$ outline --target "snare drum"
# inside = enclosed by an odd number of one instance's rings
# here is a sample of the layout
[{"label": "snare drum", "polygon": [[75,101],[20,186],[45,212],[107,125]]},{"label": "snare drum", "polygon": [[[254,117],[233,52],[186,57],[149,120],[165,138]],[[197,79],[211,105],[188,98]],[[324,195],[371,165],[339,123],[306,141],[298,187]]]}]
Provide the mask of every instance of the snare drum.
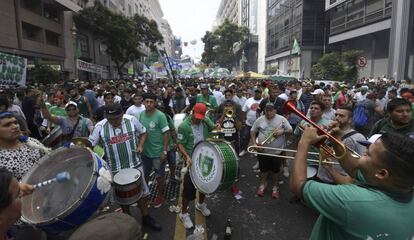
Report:
[{"label": "snare drum", "polygon": [[179,125],[182,123],[187,116],[187,114],[185,113],[177,113],[179,114],[175,114],[173,117],[174,125],[176,130],[178,130]]},{"label": "snare drum", "polygon": [[60,148],[52,152],[51,154],[40,159],[39,163],[30,169],[28,173],[24,176],[22,182],[30,184],[35,184],[47,179],[55,178],[56,174],[66,170],[71,176],[70,180],[62,183],[55,183],[42,188],[37,189],[32,194],[22,198],[22,221],[34,226],[42,229],[48,232],[57,233],[72,229],[82,224],[95,214],[106,198],[108,192],[102,191],[98,187],[99,170],[102,168],[107,169],[106,164],[98,156],[88,149],[83,147],[76,146],[69,148]]},{"label": "snare drum", "polygon": [[55,149],[62,146],[63,144],[63,137],[62,128],[61,130],[60,126],[56,126],[50,133],[50,134],[46,136],[42,142],[45,146],[50,148]]},{"label": "snare drum", "polygon": [[201,192],[205,194],[210,194],[221,188],[225,188],[231,186],[238,176],[238,158],[235,151],[229,142],[225,141],[202,141],[196,145],[192,154],[192,164],[190,170],[190,176],[195,187]]},{"label": "snare drum", "polygon": [[119,205],[130,205],[137,202],[140,198],[143,187],[142,180],[142,175],[140,171],[136,169],[132,168],[133,169],[123,169],[116,173],[113,178],[114,186],[114,193],[115,199]]}]

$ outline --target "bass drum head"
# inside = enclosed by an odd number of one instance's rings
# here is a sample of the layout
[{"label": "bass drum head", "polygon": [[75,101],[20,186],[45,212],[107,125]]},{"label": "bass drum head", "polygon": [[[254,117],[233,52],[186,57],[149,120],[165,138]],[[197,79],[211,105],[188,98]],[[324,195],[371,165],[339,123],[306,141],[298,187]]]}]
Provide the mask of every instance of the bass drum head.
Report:
[{"label": "bass drum head", "polygon": [[317,167],[313,166],[307,166],[307,179],[310,179],[316,176],[318,169],[317,171]]},{"label": "bass drum head", "polygon": [[72,148],[60,148],[54,151],[49,155],[44,157],[40,160],[38,165],[33,166],[23,178],[22,182],[30,184],[36,184],[56,177],[58,173],[65,171],[69,172],[70,176],[70,180],[60,183],[53,183],[38,189],[31,194],[22,198],[22,220],[33,225],[56,221],[55,219],[69,212],[73,207],[79,203],[85,192],[87,192],[96,178],[93,173],[97,167],[94,154],[86,148],[80,147],[74,147]]},{"label": "bass drum head", "polygon": [[197,144],[193,151],[192,158],[193,163],[190,169],[190,175],[194,185],[201,192],[205,194],[211,194],[217,190],[220,186],[225,187],[232,184],[236,180],[238,173],[238,159],[236,153],[229,143],[225,141],[205,141]]},{"label": "bass drum head", "polygon": [[179,125],[183,122],[187,115],[186,113],[177,113],[179,114],[175,114],[173,117],[173,119],[174,125],[176,130],[178,130]]}]

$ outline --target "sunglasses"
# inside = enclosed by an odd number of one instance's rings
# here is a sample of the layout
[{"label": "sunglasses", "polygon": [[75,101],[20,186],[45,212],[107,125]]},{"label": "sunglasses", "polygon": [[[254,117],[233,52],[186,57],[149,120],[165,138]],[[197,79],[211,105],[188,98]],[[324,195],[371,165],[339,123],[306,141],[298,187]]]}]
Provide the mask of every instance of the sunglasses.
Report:
[{"label": "sunglasses", "polygon": [[68,111],[66,112],[73,111],[77,110],[77,108],[69,108],[65,110]]}]

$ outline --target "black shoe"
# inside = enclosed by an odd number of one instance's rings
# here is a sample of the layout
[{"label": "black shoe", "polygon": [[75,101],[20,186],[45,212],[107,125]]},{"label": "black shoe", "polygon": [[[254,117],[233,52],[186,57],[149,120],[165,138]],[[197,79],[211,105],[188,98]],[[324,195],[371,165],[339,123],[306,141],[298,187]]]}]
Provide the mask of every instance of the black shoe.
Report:
[{"label": "black shoe", "polygon": [[160,231],[162,228],[160,224],[153,218],[150,216],[148,215],[143,217],[143,221],[142,222],[144,227],[148,227],[154,229],[152,230]]}]

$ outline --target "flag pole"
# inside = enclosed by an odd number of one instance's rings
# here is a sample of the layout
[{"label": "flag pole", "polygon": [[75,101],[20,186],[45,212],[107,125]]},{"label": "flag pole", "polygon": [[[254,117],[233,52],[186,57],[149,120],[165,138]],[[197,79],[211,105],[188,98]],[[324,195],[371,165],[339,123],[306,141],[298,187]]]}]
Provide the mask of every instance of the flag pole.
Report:
[{"label": "flag pole", "polygon": [[165,47],[164,49],[164,53],[167,59],[168,64],[170,69],[173,80],[173,84],[175,87],[176,83],[176,80],[175,75],[172,68],[169,58],[169,57],[167,53]]}]

